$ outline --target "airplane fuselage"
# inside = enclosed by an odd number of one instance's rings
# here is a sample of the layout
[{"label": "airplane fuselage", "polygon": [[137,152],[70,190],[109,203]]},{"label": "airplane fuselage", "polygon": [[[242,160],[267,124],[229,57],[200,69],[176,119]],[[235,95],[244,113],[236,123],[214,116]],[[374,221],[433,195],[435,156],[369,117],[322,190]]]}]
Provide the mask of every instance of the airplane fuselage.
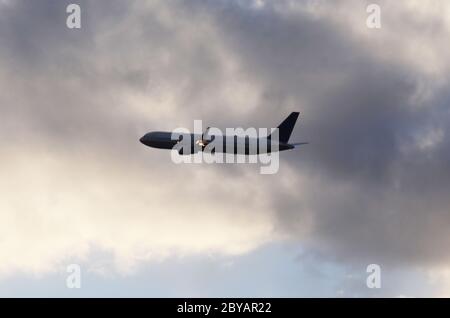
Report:
[{"label": "airplane fuselage", "polygon": [[[201,151],[212,151],[210,152],[237,154],[254,155],[292,149],[295,147],[287,143],[278,142],[266,137],[255,138],[235,136],[208,136],[207,142],[203,143],[202,134],[177,134],[178,138],[170,132],[155,131],[145,134],[140,140],[144,145],[155,148],[164,149],[176,149],[180,147],[181,142],[184,146],[183,151],[179,154],[192,154]],[[214,141],[215,147],[212,147]]]}]

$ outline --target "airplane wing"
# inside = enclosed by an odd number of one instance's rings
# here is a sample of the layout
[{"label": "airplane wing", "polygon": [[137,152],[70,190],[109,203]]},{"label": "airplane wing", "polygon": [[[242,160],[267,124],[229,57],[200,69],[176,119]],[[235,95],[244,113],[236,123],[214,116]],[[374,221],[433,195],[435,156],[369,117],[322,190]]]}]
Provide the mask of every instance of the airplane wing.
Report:
[{"label": "airplane wing", "polygon": [[310,143],[306,142],[301,142],[299,143],[291,143],[291,145],[295,147],[308,144]]}]

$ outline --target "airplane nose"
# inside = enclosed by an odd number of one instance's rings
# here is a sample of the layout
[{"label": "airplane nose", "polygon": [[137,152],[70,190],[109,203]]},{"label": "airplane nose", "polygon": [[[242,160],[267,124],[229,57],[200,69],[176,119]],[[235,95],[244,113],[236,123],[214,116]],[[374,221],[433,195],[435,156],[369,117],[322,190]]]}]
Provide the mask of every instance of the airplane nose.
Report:
[{"label": "airplane nose", "polygon": [[144,136],[140,138],[140,142],[143,144],[146,144],[146,141],[145,143],[146,139],[145,137],[147,136],[145,134]]}]

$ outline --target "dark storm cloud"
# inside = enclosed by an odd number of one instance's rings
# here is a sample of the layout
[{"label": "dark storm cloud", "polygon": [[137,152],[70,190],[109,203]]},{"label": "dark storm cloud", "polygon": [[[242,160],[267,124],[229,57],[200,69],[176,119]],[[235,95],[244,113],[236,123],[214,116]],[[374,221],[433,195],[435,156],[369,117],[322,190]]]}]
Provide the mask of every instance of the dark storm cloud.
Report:
[{"label": "dark storm cloud", "polygon": [[[4,80],[14,88],[5,95],[11,98],[2,105],[3,111],[10,115],[10,121],[19,122],[28,127],[33,136],[68,142],[72,142],[74,138],[81,138],[86,131],[94,132],[93,137],[98,133],[98,125],[109,125],[115,108],[105,93],[104,100],[105,104],[97,108],[92,99],[97,96],[97,89],[102,79],[102,74],[98,75],[91,72],[88,58],[96,53],[95,35],[93,25],[97,26],[94,16],[101,13],[102,7],[87,1],[78,2],[83,8],[82,32],[73,32],[66,27],[66,8],[70,1],[24,1],[12,2],[3,6],[0,14],[1,34],[0,38],[1,46],[2,66],[5,71]],[[125,11],[125,7],[116,1],[110,1],[105,15],[112,11],[117,14],[117,22],[121,17],[119,7]],[[87,84],[89,91],[84,87],[83,83]],[[28,132],[23,131],[16,135]]]},{"label": "dark storm cloud", "polygon": [[[447,106],[450,99],[446,90],[437,91],[434,97],[424,107],[411,97],[418,91],[420,82],[426,76],[408,65],[387,61],[382,62],[347,34],[348,30],[340,29],[324,20],[314,19],[307,14],[287,17],[277,13],[270,4],[257,11],[231,5],[214,10],[226,40],[239,55],[243,66],[264,86],[265,100],[255,115],[263,118],[265,122],[273,122],[273,115],[297,109],[302,112],[300,127],[292,138],[299,141],[306,140],[312,143],[301,149],[298,154],[287,154],[290,166],[301,174],[307,169],[307,175],[322,178],[320,183],[311,182],[311,189],[305,191],[292,189],[274,190],[272,197],[283,228],[294,232],[312,217],[315,223],[309,241],[313,249],[326,251],[327,255],[346,261],[412,262],[418,264],[448,261],[450,255],[447,250],[450,236],[450,223],[448,191],[450,187],[450,144],[446,138],[427,150],[417,147],[410,151],[404,149],[414,143],[414,138],[434,129],[440,129],[443,136],[448,136],[449,111]],[[340,194],[339,187],[349,188]]]},{"label": "dark storm cloud", "polygon": [[[177,6],[178,2],[172,2],[168,5],[154,3],[154,10],[146,8],[139,14],[145,2],[99,1],[78,1],[82,9],[82,30],[68,30],[65,24],[66,17],[65,8],[70,1],[21,1],[14,2],[3,9],[0,19],[2,26],[1,49],[7,81],[16,88],[20,88],[33,101],[25,100],[22,104],[18,89],[10,92],[11,97],[16,103],[3,103],[4,112],[11,115],[10,121],[24,121],[45,139],[60,143],[85,144],[86,140],[79,138],[86,134],[96,147],[113,148],[121,152],[130,142],[130,138],[136,139],[136,135],[159,124],[160,129],[173,129],[173,124],[163,128],[162,114],[152,109],[151,104],[146,107],[147,115],[139,123],[123,120],[131,113],[127,104],[120,99],[124,92],[143,94],[147,99],[162,92],[172,94],[178,98],[176,108],[177,118],[189,115],[189,121],[178,121],[175,126],[187,126],[191,128],[193,115],[197,118],[208,112],[202,108],[215,108],[220,102],[213,104],[204,101],[219,90],[224,77],[223,65],[208,37],[198,33],[199,39],[184,39],[192,35],[197,36],[195,28],[184,32],[184,25],[192,26],[192,18],[205,13],[201,10],[197,13],[194,8]],[[219,111],[211,115],[210,121],[219,126],[220,122],[211,118],[231,113],[227,110]],[[166,21],[160,15],[160,9],[169,11],[173,20]],[[162,100],[160,108],[165,107]],[[104,144],[107,137],[110,142]]]},{"label": "dark storm cloud", "polygon": [[[400,60],[381,59],[362,42],[332,20],[318,19],[304,11],[289,16],[274,3],[255,9],[250,2],[206,1],[169,1],[151,9],[140,9],[144,2],[134,1],[130,6],[121,1],[80,1],[84,13],[82,31],[69,31],[65,26],[65,1],[17,1],[0,10],[0,61],[6,70],[3,77],[15,91],[5,92],[6,102],[2,104],[4,128],[19,120],[31,125],[30,131],[21,131],[26,137],[33,135],[66,149],[68,143],[89,152],[112,152],[115,160],[138,160],[141,164],[146,158],[130,159],[129,153],[136,152],[139,133],[159,124],[158,129],[169,129],[192,124],[190,120],[200,118],[216,126],[243,125],[267,126],[277,124],[289,111],[300,110],[302,115],[292,139],[312,143],[298,151],[281,155],[281,169],[292,171],[293,186],[281,186],[277,175],[259,179],[270,206],[274,212],[277,230],[300,240],[308,249],[340,261],[425,264],[446,262],[449,258],[450,224],[448,190],[450,186],[450,159],[448,95],[444,90],[435,90],[426,105],[420,105],[414,97],[426,75]],[[248,105],[228,105],[220,98],[223,85],[235,81],[238,74],[255,87],[261,103],[251,112],[239,112]],[[153,94],[173,93],[175,106],[167,111],[154,105],[131,110],[121,97],[134,94],[148,96],[142,103],[154,100]],[[232,185],[250,188],[246,176],[237,175],[247,167],[214,170],[223,175],[234,172]],[[228,200],[225,189],[211,187],[208,193],[215,205]],[[233,73],[227,73],[227,61],[231,59],[238,70]],[[437,134],[445,137],[427,144],[426,139]],[[232,90],[224,95],[238,94]]]}]

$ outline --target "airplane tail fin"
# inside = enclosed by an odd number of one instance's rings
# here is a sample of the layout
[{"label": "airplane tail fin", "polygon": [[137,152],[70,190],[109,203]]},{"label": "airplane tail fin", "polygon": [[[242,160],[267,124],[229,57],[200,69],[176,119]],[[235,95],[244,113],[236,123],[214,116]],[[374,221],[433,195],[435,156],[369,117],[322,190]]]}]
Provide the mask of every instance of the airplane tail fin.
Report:
[{"label": "airplane tail fin", "polygon": [[283,143],[288,143],[290,137],[299,115],[299,112],[293,112],[278,126],[279,134],[279,141]]}]

